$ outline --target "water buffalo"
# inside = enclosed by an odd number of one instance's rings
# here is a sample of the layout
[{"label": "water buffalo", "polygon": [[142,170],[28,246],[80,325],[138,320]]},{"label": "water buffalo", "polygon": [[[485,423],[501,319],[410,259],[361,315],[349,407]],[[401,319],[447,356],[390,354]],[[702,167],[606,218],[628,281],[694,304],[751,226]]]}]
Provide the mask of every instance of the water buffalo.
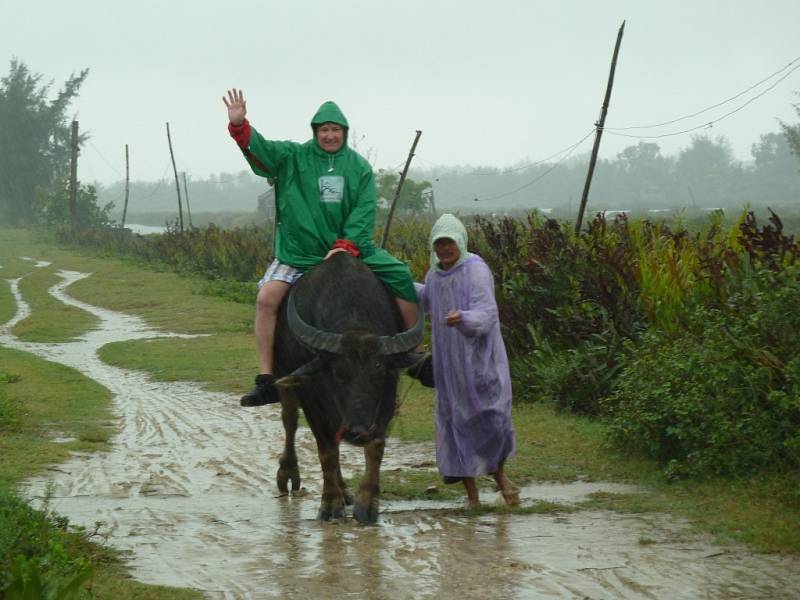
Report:
[{"label": "water buffalo", "polygon": [[293,491],[300,489],[300,476],[294,444],[300,406],[316,439],[323,476],[323,489],[318,518],[324,521],[345,516],[345,505],[354,502],[342,478],[339,462],[339,445],[342,440],[364,448],[365,471],[353,508],[353,517],[364,524],[377,522],[379,499],[379,472],[384,450],[387,427],[394,415],[396,403],[398,370],[409,365],[412,359],[409,353],[422,340],[423,326],[422,310],[415,327],[405,332],[396,303],[380,280],[358,259],[341,251],[304,275],[289,292],[279,311],[275,344],[275,369],[281,391],[282,417],[285,433],[285,447],[279,462],[277,485],[282,492],[287,492],[289,479]]}]

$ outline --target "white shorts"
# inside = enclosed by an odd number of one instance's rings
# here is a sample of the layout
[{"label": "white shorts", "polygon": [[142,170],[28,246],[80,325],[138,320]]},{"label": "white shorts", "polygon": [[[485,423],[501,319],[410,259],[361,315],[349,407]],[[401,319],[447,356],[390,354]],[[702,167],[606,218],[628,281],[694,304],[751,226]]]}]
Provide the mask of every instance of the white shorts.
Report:
[{"label": "white shorts", "polygon": [[291,285],[297,281],[304,273],[291,266],[280,263],[276,258],[269,266],[264,275],[258,282],[259,289],[266,283],[270,281],[282,281]]}]

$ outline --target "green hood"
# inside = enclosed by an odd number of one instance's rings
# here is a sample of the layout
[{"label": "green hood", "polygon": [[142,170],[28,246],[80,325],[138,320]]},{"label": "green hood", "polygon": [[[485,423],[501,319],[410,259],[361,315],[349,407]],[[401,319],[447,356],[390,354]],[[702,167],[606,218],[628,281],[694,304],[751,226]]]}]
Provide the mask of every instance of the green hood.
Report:
[{"label": "green hood", "polygon": [[311,121],[313,137],[316,144],[316,128],[324,123],[329,122],[337,124],[344,128],[345,132],[343,148],[347,146],[349,130],[349,125],[347,120],[343,113],[336,103],[332,101],[326,101],[321,105]]},{"label": "green hood", "polygon": [[331,122],[339,125],[346,129],[350,128],[348,122],[338,105],[332,101],[325,101],[320,107],[310,122],[313,129],[322,124],[327,122]]}]

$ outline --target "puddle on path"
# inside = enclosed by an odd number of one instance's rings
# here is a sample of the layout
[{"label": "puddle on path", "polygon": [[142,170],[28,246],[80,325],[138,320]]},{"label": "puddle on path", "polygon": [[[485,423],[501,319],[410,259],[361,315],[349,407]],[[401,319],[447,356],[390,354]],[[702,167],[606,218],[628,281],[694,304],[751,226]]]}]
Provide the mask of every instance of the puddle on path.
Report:
[{"label": "puddle on path", "polygon": [[[71,344],[24,343],[10,334],[12,326],[30,313],[15,280],[8,281],[19,306],[15,317],[0,328],[0,344],[73,367],[112,390],[120,427],[109,453],[75,456],[46,477],[35,478],[26,483],[26,493],[33,498],[42,496],[48,480],[54,483],[53,509],[88,528],[101,520],[113,546],[129,551],[132,575],[143,582],[199,588],[211,598],[265,598],[470,599],[474,598],[713,599],[800,598],[800,558],[755,554],[737,547],[720,549],[703,537],[686,535],[686,523],[665,514],[629,515],[595,511],[563,515],[506,514],[467,516],[441,510],[461,503],[437,501],[383,501],[380,525],[366,528],[349,520],[321,525],[315,519],[319,496],[319,470],[313,438],[307,428],[298,431],[298,451],[307,497],[276,497],[274,478],[283,438],[277,408],[241,409],[235,396],[204,391],[194,384],[153,382],[143,373],[108,366],[97,359],[97,348],[112,341],[172,336],[148,327],[142,320],[76,301],[63,290],[85,274],[61,271],[62,282],[50,289],[54,298],[99,316],[100,327]],[[580,483],[571,485],[537,484],[523,489],[523,500],[576,501],[595,491],[627,492],[630,488],[613,484]],[[432,444],[404,444],[389,440],[383,469],[410,468],[434,460]],[[342,456],[345,476],[361,471],[363,463],[360,450],[346,447]],[[492,493],[483,493],[483,501],[493,501]]]}]

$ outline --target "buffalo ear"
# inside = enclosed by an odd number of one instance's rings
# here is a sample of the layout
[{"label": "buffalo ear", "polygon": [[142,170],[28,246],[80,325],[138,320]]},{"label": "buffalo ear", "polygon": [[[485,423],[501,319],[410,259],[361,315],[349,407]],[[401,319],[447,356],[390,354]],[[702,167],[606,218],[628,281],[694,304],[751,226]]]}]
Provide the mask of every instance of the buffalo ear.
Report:
[{"label": "buffalo ear", "polygon": [[282,387],[292,387],[301,385],[307,382],[321,372],[323,368],[323,360],[318,356],[300,367],[290,374],[275,381],[275,385]]}]

